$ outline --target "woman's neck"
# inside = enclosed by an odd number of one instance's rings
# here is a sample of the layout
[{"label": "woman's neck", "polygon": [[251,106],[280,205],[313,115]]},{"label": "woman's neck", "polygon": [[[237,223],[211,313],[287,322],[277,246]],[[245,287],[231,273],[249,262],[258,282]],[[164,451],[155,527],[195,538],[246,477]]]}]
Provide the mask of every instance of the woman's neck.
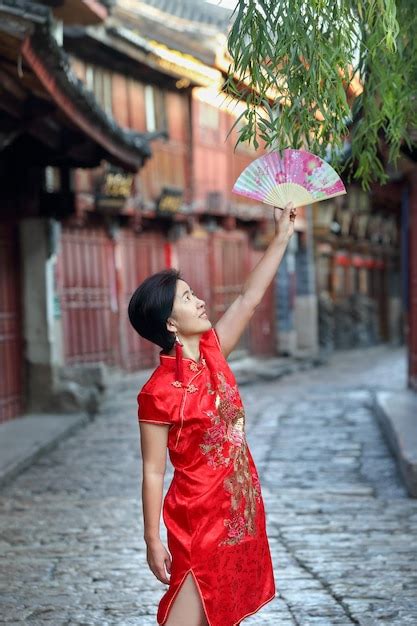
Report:
[{"label": "woman's neck", "polygon": [[[188,358],[193,360],[199,363],[200,357],[200,335],[196,335],[186,338],[181,338],[180,340],[183,345],[182,349],[184,358]],[[170,353],[169,352],[170,356],[175,356],[175,343],[174,346]]]}]

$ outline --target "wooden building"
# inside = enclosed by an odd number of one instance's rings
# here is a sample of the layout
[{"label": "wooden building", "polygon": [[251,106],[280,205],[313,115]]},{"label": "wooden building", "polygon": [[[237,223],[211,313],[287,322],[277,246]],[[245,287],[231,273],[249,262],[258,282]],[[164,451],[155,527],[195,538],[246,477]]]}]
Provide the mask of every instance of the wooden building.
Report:
[{"label": "wooden building", "polygon": [[[5,182],[0,198],[0,370],[0,419],[8,420],[28,410],[71,410],[91,407],[105,382],[106,366],[132,371],[157,364],[159,348],[137,336],[128,323],[127,306],[131,293],[146,276],[165,267],[176,266],[204,300],[214,323],[238,294],[248,272],[255,265],[273,234],[273,221],[262,206],[230,193],[235,178],[256,155],[248,145],[235,149],[236,129],[227,137],[240,105],[225,103],[221,90],[225,70],[217,64],[218,48],[225,44],[225,20],[230,13],[210,5],[178,16],[178,3],[136,2],[127,8],[115,7],[111,15],[103,3],[66,0],[54,3],[54,17],[49,7],[22,0],[17,8],[2,2],[0,10],[0,63],[3,119],[0,131],[0,166]],[[292,351],[296,345],[296,327],[307,313],[305,293],[297,289],[297,274],[306,275],[307,221],[302,210],[297,219],[297,236],[280,279],[269,288],[236,352],[263,354]],[[277,296],[282,307],[277,314]]]},{"label": "wooden building", "polygon": [[[116,313],[113,326],[103,319],[99,325],[107,330],[107,341],[102,346],[103,332],[88,335],[91,345],[85,346],[76,340],[82,336],[83,321],[88,315],[88,291],[93,288],[93,275],[82,284],[89,271],[80,269],[76,284],[62,271],[63,316],[65,326],[66,360],[74,364],[100,360],[132,370],[157,364],[159,349],[136,335],[129,327],[125,313],[130,293],[148,274],[170,265],[180,267],[184,276],[205,300],[212,320],[216,320],[237,295],[249,270],[257,261],[267,242],[265,235],[272,224],[272,212],[268,227],[263,207],[231,194],[234,179],[255,156],[252,148],[240,147],[234,154],[235,132],[225,139],[236,117],[236,110],[225,102],[220,92],[224,75],[215,66],[216,48],[211,49],[213,31],[208,34],[194,11],[186,34],[175,31],[175,15],[168,17],[142,15],[136,10],[145,3],[135,3],[131,11],[122,11],[117,6],[104,28],[92,29],[66,28],[64,35],[65,48],[71,53],[73,69],[119,123],[144,133],[165,135],[152,143],[153,156],[128,184],[119,173],[120,195],[97,198],[96,191],[100,172],[76,172],[77,192],[83,209],[77,222],[73,220],[64,224],[63,243],[71,247],[70,238],[87,251],[93,249],[88,236],[97,237],[100,223],[102,246],[106,247],[110,227],[115,271],[107,287],[109,293],[115,293],[114,306]],[[240,345],[241,350],[269,354],[277,351],[274,291],[272,286]],[[65,305],[65,292],[77,288],[85,303],[76,311]],[[93,267],[86,251],[84,263],[87,269]]]},{"label": "wooden building", "polygon": [[404,335],[407,348],[408,373],[407,384],[410,389],[417,391],[417,147],[417,134],[415,130],[410,132],[410,138],[412,142],[411,150],[404,145],[401,149],[401,154],[395,169],[389,166],[389,172],[392,179],[388,195],[391,197],[401,221],[400,237],[401,241],[401,282],[402,306],[404,313]]},{"label": "wooden building", "polygon": [[[71,183],[73,167],[91,168],[105,161],[135,173],[151,155],[149,143],[145,135],[125,130],[108,117],[73,74],[60,44],[62,33],[61,22],[53,19],[50,9],[38,3],[21,1],[0,3],[0,169],[2,181],[0,199],[0,421],[11,419],[27,408],[47,408],[58,391],[57,364],[61,363],[59,333],[59,303],[53,286],[57,279],[56,264],[60,225],[65,216],[77,211],[77,201]],[[107,16],[107,9],[99,2],[68,1],[56,3],[58,13],[77,10],[84,24],[95,24]]]},{"label": "wooden building", "polygon": [[401,294],[399,289],[400,263],[399,241],[400,225],[398,212],[392,210],[385,196],[383,201],[380,195],[365,192],[351,184],[347,195],[314,205],[314,232],[317,286],[319,305],[320,344],[327,349],[368,346],[381,342],[399,343],[402,338]]}]

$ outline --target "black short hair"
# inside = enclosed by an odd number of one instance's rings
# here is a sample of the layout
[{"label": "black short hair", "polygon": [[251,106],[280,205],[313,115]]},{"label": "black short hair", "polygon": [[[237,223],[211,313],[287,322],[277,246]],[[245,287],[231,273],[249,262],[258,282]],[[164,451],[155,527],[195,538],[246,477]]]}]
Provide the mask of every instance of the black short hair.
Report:
[{"label": "black short hair", "polygon": [[176,290],[177,281],[181,278],[179,270],[171,268],[163,270],[148,277],[139,285],[131,297],[128,307],[128,314],[130,322],[139,335],[160,346],[164,352],[170,352],[175,342],[175,333],[168,330],[166,326],[166,321],[172,312]]}]

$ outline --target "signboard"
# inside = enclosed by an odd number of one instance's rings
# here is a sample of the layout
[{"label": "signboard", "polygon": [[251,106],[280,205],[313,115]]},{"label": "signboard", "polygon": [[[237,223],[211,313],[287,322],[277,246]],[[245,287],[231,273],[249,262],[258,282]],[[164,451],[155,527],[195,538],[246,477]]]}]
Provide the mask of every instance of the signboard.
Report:
[{"label": "signboard", "polygon": [[134,176],[121,168],[105,163],[94,177],[93,183],[95,194],[95,209],[100,212],[112,214],[120,212],[128,200],[132,195]]},{"label": "signboard", "polygon": [[105,177],[104,182],[104,187],[103,191],[105,196],[126,198],[130,196],[132,188],[133,180],[133,175],[120,172],[108,172]]},{"label": "signboard", "polygon": [[171,215],[179,212],[182,206],[183,202],[183,194],[182,190],[174,189],[164,188],[158,201],[156,209],[159,214],[164,215]]}]

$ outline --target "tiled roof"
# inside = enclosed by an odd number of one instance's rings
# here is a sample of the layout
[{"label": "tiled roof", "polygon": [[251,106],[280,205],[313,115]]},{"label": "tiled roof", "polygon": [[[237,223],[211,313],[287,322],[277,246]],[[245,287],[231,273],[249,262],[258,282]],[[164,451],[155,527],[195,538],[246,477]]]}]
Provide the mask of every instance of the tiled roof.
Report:
[{"label": "tiled roof", "polygon": [[227,27],[232,11],[223,7],[200,0],[146,0],[146,4],[162,11],[176,17],[191,21],[209,25],[216,27],[223,32]]},{"label": "tiled roof", "polygon": [[213,65],[219,46],[223,45],[228,31],[232,11],[201,0],[118,0],[112,13],[115,25],[122,25],[143,37],[163,44],[172,49],[186,54],[190,54],[209,66]]}]

